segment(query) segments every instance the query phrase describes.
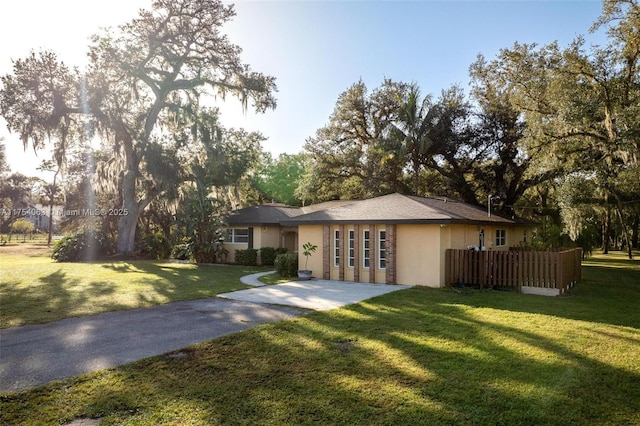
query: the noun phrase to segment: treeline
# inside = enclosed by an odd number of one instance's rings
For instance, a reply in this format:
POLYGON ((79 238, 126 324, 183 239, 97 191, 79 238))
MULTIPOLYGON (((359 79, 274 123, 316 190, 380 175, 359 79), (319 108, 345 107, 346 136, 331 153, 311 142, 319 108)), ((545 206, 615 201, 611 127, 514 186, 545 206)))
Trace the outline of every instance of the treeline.
MULTIPOLYGON (((568 46, 515 44, 489 59, 480 55, 470 67, 470 91, 454 86, 436 95, 423 93, 417 83, 386 79, 372 89, 359 80, 340 95, 326 125, 305 141, 303 153, 274 158, 263 150, 261 133, 223 127, 217 110, 205 107, 207 97, 233 95, 260 112, 276 107, 274 78, 254 71, 240 60, 240 50, 223 35, 220 27, 234 16, 234 9, 216 0, 161 0, 127 24, 94 36, 89 47, 89 68, 81 71, 62 63, 53 52, 38 52, 14 62, 13 73, 1 77, 0 112, 25 147, 39 151, 49 146, 54 154, 41 166, 54 174, 50 183, 10 173, 2 155, 0 201, 5 208, 19 208, 34 198, 47 205, 64 205, 66 209, 113 209, 122 215, 65 218, 62 224, 68 232, 91 227, 117 238, 117 251, 123 254, 137 252, 136 245, 155 234, 198 249, 202 258, 214 257, 225 211, 271 201, 297 205, 339 198, 366 198, 393 192, 454 197, 476 205, 491 205, 494 212, 522 217, 540 222, 539 244, 562 245, 576 241, 584 247, 637 247, 640 217, 640 7, 637 0, 605 0, 602 15, 592 29, 606 28, 609 40, 605 46, 589 46, 581 36, 568 46)), ((16 217, 2 216, 0 231, 8 228, 16 217)))
POLYGON ((447 195, 478 205, 491 204, 496 212, 533 219, 543 224, 539 240, 549 244, 563 245, 570 238, 588 249, 601 245, 606 252, 610 246, 637 248, 640 217, 640 85, 640 7, 637 1, 610 0, 603 3, 603 14, 591 30, 606 27, 608 36, 607 46, 588 46, 582 36, 563 49, 555 43, 545 46, 517 44, 501 50, 497 57, 490 60, 481 55, 470 66, 470 94, 456 86, 446 89, 437 97, 421 93, 418 84, 386 80, 371 90, 360 80, 340 95, 328 123, 306 141, 305 151, 310 157, 310 164, 298 189, 299 197, 310 202, 339 198, 365 198, 396 191, 421 195, 447 195))
MULTIPOLYGON (((66 176, 65 206, 81 205, 86 209, 118 209, 122 214, 112 217, 91 217, 91 226, 105 229, 117 238, 117 252, 123 254, 136 253, 136 244, 144 233, 139 229, 159 228, 165 235, 173 225, 190 238, 193 245, 212 235, 202 233, 215 229, 221 213, 239 198, 236 190, 244 184, 262 151, 259 145, 263 138, 260 134, 223 128, 218 122, 218 112, 205 106, 208 97, 236 96, 246 109, 250 101, 257 113, 276 107, 274 78, 252 70, 240 57, 241 49, 228 40, 220 28, 235 15, 234 7, 217 0, 158 0, 126 24, 100 32, 92 37, 88 50, 89 66, 83 70, 66 65, 52 52, 38 52, 14 61, 12 73, 1 77, 0 111, 11 131, 19 134, 24 147, 40 151, 49 146, 53 154, 47 167, 55 173, 48 199, 51 206, 56 200, 60 176, 66 176), (90 148, 90 141, 100 141, 100 148, 90 148)), ((21 197, 10 186, 4 193, 12 203, 21 197)), ((19 175, 13 182, 21 186, 19 175)))
MULTIPOLYGON (((282 154, 276 158, 262 148, 264 137, 259 133, 222 127, 216 115, 212 114, 207 128, 200 127, 201 136, 187 145, 175 146, 170 150, 168 144, 163 147, 164 153, 148 153, 152 170, 148 176, 149 189, 158 192, 141 212, 137 221, 134 254, 166 257, 174 246, 178 245, 196 260, 211 262, 221 259, 221 242, 223 238, 224 214, 234 209, 263 203, 276 202, 292 205, 300 204, 293 194, 304 167, 304 155, 282 154)), ((0 217, 0 233, 10 234, 18 224, 25 222, 25 214, 35 210, 33 205, 41 205, 38 214, 47 217, 40 230, 45 233, 48 228, 48 203, 63 207, 62 213, 54 209, 54 225, 58 234, 81 234, 88 229, 98 230, 104 235, 115 241, 117 237, 119 220, 130 213, 122 208, 121 184, 122 174, 115 170, 114 160, 108 150, 77 146, 66 152, 63 176, 54 184, 41 178, 12 173, 6 160, 4 142, 0 141, 0 207, 3 213, 0 217)))

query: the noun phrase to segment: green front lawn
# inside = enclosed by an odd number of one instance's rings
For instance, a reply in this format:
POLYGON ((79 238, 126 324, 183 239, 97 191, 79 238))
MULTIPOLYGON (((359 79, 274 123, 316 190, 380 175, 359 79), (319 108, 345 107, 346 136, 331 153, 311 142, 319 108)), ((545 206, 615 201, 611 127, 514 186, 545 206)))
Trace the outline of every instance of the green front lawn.
POLYGON ((197 265, 145 260, 84 263, 58 263, 50 259, 46 245, 25 245, 0 246, 0 328, 53 321, 72 316, 88 315, 108 311, 144 307, 181 300, 210 297, 220 293, 246 288, 239 280, 241 276, 256 272, 265 271, 269 268, 219 265, 197 265))
POLYGON ((609 256, 585 262, 583 282, 564 296, 553 298, 495 291, 456 292, 452 290, 414 288, 393 293, 347 307, 263 326, 111 370, 91 374, 0 397, 0 424, 63 424, 78 418, 101 418, 104 424, 158 425, 261 424, 386 424, 623 425, 640 424, 640 263, 609 256))

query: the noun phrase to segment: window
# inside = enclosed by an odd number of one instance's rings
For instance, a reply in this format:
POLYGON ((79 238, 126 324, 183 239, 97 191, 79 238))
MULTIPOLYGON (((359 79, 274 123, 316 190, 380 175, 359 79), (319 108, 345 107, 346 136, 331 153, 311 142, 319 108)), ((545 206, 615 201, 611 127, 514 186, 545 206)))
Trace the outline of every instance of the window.
POLYGON ((249 229, 245 228, 243 229, 229 229, 225 236, 225 242, 230 243, 249 243, 249 229))
POLYGON ((386 269, 386 230, 379 230, 378 233, 378 269, 386 269))
POLYGON ((348 266, 350 267, 354 267, 355 261, 354 262, 355 256, 355 234, 354 230, 349 230, 348 245, 348 266))
POLYGON ((506 246, 506 230, 504 229, 497 229, 496 232, 496 236, 495 240, 496 246, 500 247, 501 246, 506 246))
POLYGON ((526 228, 523 232, 523 243, 526 247, 527 243, 527 232, 526 228))
POLYGON ((340 247, 339 249, 340 241, 340 231, 338 230, 334 230, 334 267, 339 267, 340 265, 340 247))
POLYGON ((364 230, 363 233, 363 268, 369 268, 370 264, 370 231, 368 230, 364 230))

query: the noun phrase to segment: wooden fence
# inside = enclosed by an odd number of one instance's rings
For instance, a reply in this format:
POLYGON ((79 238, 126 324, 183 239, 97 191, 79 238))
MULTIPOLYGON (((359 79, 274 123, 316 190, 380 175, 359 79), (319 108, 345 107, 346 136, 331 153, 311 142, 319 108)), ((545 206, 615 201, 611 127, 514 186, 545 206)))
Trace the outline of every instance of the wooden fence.
POLYGON ((447 285, 461 284, 482 288, 514 288, 521 292, 554 295, 563 293, 581 280, 581 269, 582 249, 567 249, 560 251, 532 251, 520 250, 498 251, 493 250, 485 251, 447 249, 445 260, 445 279, 447 285))

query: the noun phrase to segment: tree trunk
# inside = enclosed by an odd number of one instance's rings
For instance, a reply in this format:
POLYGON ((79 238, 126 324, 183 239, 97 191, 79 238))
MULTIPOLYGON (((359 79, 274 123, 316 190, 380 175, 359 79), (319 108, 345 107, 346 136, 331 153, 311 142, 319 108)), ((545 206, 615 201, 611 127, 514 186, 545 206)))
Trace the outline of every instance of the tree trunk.
POLYGON ((639 245, 639 239, 640 219, 640 215, 636 213, 632 227, 632 247, 638 249, 636 248, 640 248, 639 245))
POLYGON ((607 204, 604 218, 603 231, 603 235, 602 248, 603 254, 608 254, 609 250, 610 228, 611 221, 611 217, 610 206, 607 204))
POLYGON ((59 166, 55 173, 53 178, 53 182, 49 199, 49 212, 48 231, 48 235, 47 246, 50 246, 52 241, 53 214, 53 209, 54 201, 56 190, 56 184, 57 176, 59 172, 59 166))
POLYGON ((135 246, 135 236, 139 211, 139 206, 136 198, 135 183, 136 178, 135 173, 131 170, 127 170, 124 174, 122 185, 123 207, 118 224, 118 230, 117 253, 126 255, 133 253, 135 246))
POLYGON ((629 233, 629 231, 625 223, 622 213, 622 207, 620 201, 618 201, 617 210, 618 215, 620 220, 623 233, 626 242, 628 254, 628 259, 633 260, 632 242, 629 233))
POLYGON ((419 181, 420 183, 419 175, 420 167, 419 158, 414 158, 413 161, 413 174, 414 172, 413 181, 413 195, 419 195, 419 181))

